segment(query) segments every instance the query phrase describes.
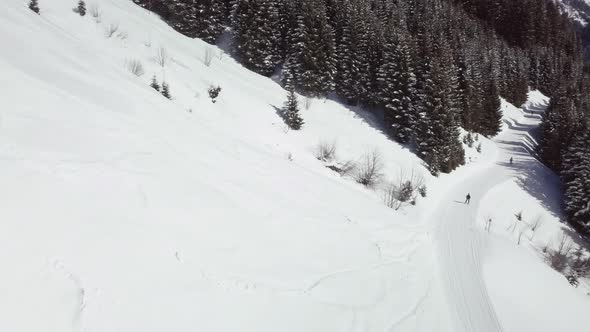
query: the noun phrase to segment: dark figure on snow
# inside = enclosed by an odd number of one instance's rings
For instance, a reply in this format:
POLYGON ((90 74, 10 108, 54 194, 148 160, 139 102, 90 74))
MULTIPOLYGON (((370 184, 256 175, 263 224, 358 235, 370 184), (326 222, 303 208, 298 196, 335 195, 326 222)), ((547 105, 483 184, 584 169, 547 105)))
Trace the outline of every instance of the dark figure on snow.
POLYGON ((470 203, 470 199, 471 199, 470 193, 468 193, 466 197, 465 204, 469 204, 470 203))
POLYGON ((509 161, 510 161, 510 165, 514 164, 513 163, 513 158, 511 157, 509 161))

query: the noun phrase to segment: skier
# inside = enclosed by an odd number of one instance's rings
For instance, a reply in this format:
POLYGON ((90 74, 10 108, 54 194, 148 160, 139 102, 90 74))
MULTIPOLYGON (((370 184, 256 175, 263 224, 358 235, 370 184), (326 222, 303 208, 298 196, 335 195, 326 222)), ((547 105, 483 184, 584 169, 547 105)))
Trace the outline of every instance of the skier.
POLYGON ((468 193, 466 197, 465 204, 469 204, 470 203, 470 199, 471 199, 470 193, 468 193))

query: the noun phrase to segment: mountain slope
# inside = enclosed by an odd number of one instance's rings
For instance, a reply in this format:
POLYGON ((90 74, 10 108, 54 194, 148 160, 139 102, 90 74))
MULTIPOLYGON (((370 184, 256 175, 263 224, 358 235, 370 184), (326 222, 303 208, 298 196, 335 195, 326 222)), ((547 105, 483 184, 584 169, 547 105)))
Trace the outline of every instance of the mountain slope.
MULTIPOLYGON (((445 272, 458 267, 439 257, 440 228, 453 220, 439 220, 451 191, 458 195, 470 189, 459 185, 467 178, 486 177, 496 162, 500 142, 479 138, 483 153, 467 147, 468 164, 452 174, 433 179, 416 156, 384 135, 370 113, 345 107, 331 100, 312 99, 302 113, 306 123, 302 132, 288 131, 277 113, 287 96, 274 81, 249 72, 218 48, 178 35, 157 17, 125 0, 97 1, 100 18, 73 14, 71 0, 44 1, 37 16, 19 0, 0 1, 0 37, 6 46, 0 52, 0 106, 0 241, 4 249, 0 254, 0 326, 2 330, 27 331, 457 331, 458 317, 450 312, 460 305, 458 292, 471 289, 473 298, 480 298, 482 289, 460 287, 453 291, 445 272), (336 142, 338 161, 361 160, 366 151, 381 151, 384 178, 394 181, 413 170, 425 179, 427 198, 418 197, 416 206, 394 211, 383 205, 380 189, 368 190, 348 176, 341 177, 315 158, 314 151, 320 141, 336 142), (152 76, 171 85, 172 101, 165 98, 149 86, 152 76), (134 59, 142 63, 145 74, 137 78, 127 68, 134 59), (213 104, 206 93, 211 84, 223 88, 217 102, 213 104), (163 48, 168 56, 163 67, 156 61, 163 48)), ((479 209, 469 210, 454 228, 474 221, 467 218, 495 206, 495 200, 481 198, 479 209)), ((531 200, 531 210, 547 211, 530 193, 518 186, 507 193, 499 187, 500 196, 522 194, 531 200)), ((484 275, 484 287, 495 286, 489 295, 492 302, 510 287, 498 286, 498 277, 484 275)), ((550 283, 570 287, 546 266, 538 266, 539 275, 551 275, 550 283)), ((468 310, 462 312, 481 332, 488 326, 468 310)), ((501 326, 516 318, 496 309, 501 326)), ((470 243, 469 233, 463 230, 456 235, 470 243)), ((475 275, 466 273, 458 276, 471 283, 475 275)), ((564 295, 557 302, 581 295, 577 292, 564 295)), ((530 288, 543 296, 544 289, 535 284, 530 288)), ((485 264, 486 254, 473 263, 485 264)), ((549 230, 559 228, 557 217, 549 230)), ((541 262, 539 257, 527 257, 528 261, 541 262)))

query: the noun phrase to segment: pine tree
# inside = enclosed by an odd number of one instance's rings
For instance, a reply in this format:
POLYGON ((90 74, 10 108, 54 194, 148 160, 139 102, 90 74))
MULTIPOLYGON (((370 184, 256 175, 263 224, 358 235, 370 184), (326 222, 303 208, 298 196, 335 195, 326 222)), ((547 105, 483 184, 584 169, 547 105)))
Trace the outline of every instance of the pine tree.
POLYGON ((210 43, 214 43, 222 32, 224 27, 224 21, 225 5, 222 0, 171 0, 161 3, 165 6, 165 10, 168 15, 168 21, 176 30, 192 38, 200 38, 210 43))
POLYGON ((28 4, 29 9, 33 11, 38 14, 40 13, 40 10, 38 4, 38 0, 30 0, 29 5, 28 4))
POLYGON ((570 223, 579 228, 583 228, 586 232, 590 231, 590 134, 586 129, 577 134, 573 144, 567 150, 564 155, 563 162, 563 169, 561 177, 564 188, 564 209, 570 223))
POLYGON ((366 25, 364 7, 357 1, 352 4, 349 2, 344 2, 343 6, 340 10, 343 14, 340 34, 340 41, 337 47, 335 55, 337 69, 335 77, 336 91, 350 104, 357 104, 361 97, 367 94, 366 86, 368 71, 368 31, 366 25))
POLYGON ((384 120, 387 127, 391 128, 391 135, 397 141, 403 144, 409 143, 414 135, 414 126, 417 122, 418 112, 413 102, 413 98, 417 94, 416 87, 416 78, 413 72, 411 55, 408 45, 401 34, 396 34, 391 28, 387 33, 386 41, 384 46, 383 63, 379 71, 378 77, 381 101, 385 107, 384 116, 384 120))
POLYGON ((296 88, 303 93, 312 96, 322 96, 333 90, 334 86, 335 65, 334 60, 335 47, 334 42, 334 33, 327 21, 326 13, 323 1, 307 0, 302 0, 297 16, 297 27, 293 34, 291 44, 297 46, 290 49, 291 64, 296 88))
POLYGON ((293 130, 297 130, 301 129, 304 123, 303 119, 299 116, 299 108, 297 98, 294 91, 290 90, 288 94, 287 100, 282 110, 282 115, 286 124, 287 124, 289 128, 293 130))
POLYGON ((171 95, 170 93, 169 86, 165 81, 164 83, 163 81, 162 86, 161 94, 168 99, 171 99, 171 95))
POLYGON ((86 6, 84 1, 83 0, 79 0, 78 2, 77 11, 80 16, 85 16, 86 14, 86 6))
POLYGON ((281 44, 281 36, 280 32, 277 28, 280 24, 280 20, 278 8, 275 0, 243 0, 235 3, 232 13, 232 31, 234 38, 234 50, 244 65, 248 68, 263 75, 270 76, 282 59, 281 44))
POLYGON ((501 127, 502 115, 501 104, 496 83, 493 78, 488 78, 488 86, 482 103, 484 103, 480 133, 486 136, 490 137, 494 136, 500 132, 501 127))
POLYGON ((160 92, 161 87, 160 86, 157 81, 156 76, 154 75, 151 82, 150 86, 157 91, 160 92))

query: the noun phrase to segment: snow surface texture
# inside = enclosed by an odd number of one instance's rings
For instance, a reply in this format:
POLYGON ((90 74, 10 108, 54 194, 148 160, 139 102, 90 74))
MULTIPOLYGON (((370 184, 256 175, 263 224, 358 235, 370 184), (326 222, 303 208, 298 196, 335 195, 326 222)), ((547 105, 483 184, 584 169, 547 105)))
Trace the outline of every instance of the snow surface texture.
MULTIPOLYGON (((327 100, 312 99, 302 113, 306 123, 302 132, 288 131, 276 112, 287 96, 275 82, 247 71, 220 49, 179 35, 152 14, 125 0, 87 1, 88 13, 84 18, 73 12, 74 0, 41 1, 41 16, 30 11, 23 0, 0 0, 0 92, 0 244, 0 330, 7 331, 417 331, 520 331, 534 314, 540 327, 551 326, 548 321, 572 308, 556 304, 552 316, 529 305, 550 296, 555 304, 571 303, 587 311, 590 301, 532 253, 533 246, 516 246, 513 235, 500 231, 499 196, 526 200, 525 215, 542 214, 557 227, 556 196, 538 197, 538 193, 556 193, 556 182, 541 183, 537 194, 517 181, 530 179, 527 166, 519 170, 502 163, 523 140, 521 125, 533 127, 538 121, 505 103, 507 121, 516 120, 494 142, 480 137, 483 153, 467 148, 468 164, 451 175, 432 178, 415 155, 387 139, 370 114, 327 100), (425 177, 429 197, 418 198, 417 206, 394 211, 382 205, 380 192, 369 190, 331 171, 313 155, 319 141, 337 142, 337 161, 359 160, 365 151, 380 150, 387 180, 414 170, 425 177), (518 280, 531 281, 524 294, 538 298, 520 300, 519 284, 505 282, 515 264, 521 269, 518 280), (169 83, 173 100, 165 99, 148 85, 153 75, 169 83), (481 216, 493 212, 499 228, 487 236, 480 226, 481 216), (217 102, 213 104, 206 93, 211 84, 223 87, 217 102), (142 63, 145 74, 137 76, 127 70, 134 59, 142 63), (457 204, 469 190, 473 195, 472 205, 457 204), (508 305, 531 311, 518 316, 508 305), (506 251, 519 253, 504 257, 506 251)), ((580 314, 570 319, 568 327, 589 325, 580 314)), ((518 163, 535 162, 523 152, 514 158, 518 163)), ((533 95, 530 102, 545 103, 539 95, 533 95)), ((551 227, 543 237, 540 231, 535 240, 549 238, 551 227)))

